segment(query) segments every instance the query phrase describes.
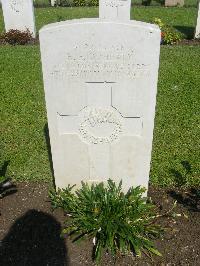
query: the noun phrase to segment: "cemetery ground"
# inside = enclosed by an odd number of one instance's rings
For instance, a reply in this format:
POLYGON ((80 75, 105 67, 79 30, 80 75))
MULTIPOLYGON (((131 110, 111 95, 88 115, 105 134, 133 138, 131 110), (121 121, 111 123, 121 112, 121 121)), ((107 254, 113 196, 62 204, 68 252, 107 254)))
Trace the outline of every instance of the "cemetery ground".
MULTIPOLYGON (((1 221, 0 232, 0 238, 3 242, 0 257, 2 261, 1 265, 23 265, 22 261, 26 265, 93 265, 91 259, 92 244, 87 242, 75 244, 68 240, 63 240, 59 237, 65 218, 60 210, 52 212, 47 192, 52 185, 52 169, 44 97, 39 47, 38 45, 14 46, 5 45, 0 47, 1 124, 1 152, 0 157, 1 166, 8 165, 1 173, 14 178, 17 185, 18 192, 0 200, 1 221)), ((149 194, 162 213, 172 208, 174 200, 179 201, 174 211, 178 217, 167 219, 160 219, 160 223, 168 228, 163 238, 155 242, 156 246, 163 256, 150 258, 144 255, 139 259, 132 256, 118 257, 115 265, 200 265, 200 208, 198 189, 200 185, 199 172, 200 167, 199 140, 199 113, 200 45, 189 45, 161 46, 161 53, 155 124, 151 172, 151 184, 149 194)), ((159 17, 164 21, 182 31, 190 39, 194 31, 196 8, 160 8, 156 7, 144 8, 136 7, 133 14, 135 19, 149 22, 155 17, 159 17)), ((36 19, 37 29, 40 29, 42 25, 61 20, 84 17, 97 17, 97 8, 72 8, 44 9, 36 9, 36 19)), ((105 254, 101 265, 114 265, 111 255, 105 254)), ((2 14, 0 14, 0 31, 3 30, 2 14)))
MULTIPOLYGON (((197 8, 193 7, 184 8, 162 8, 157 6, 155 7, 147 7, 149 8, 135 6, 131 11, 131 19, 135 19, 141 21, 148 22, 152 22, 155 17, 161 18, 163 22, 170 25, 175 27, 179 30, 184 34, 186 38, 193 38, 194 29, 196 21, 197 13, 197 8)), ((75 19, 84 18, 89 18, 98 17, 98 7, 89 7, 81 8, 77 7, 67 8, 57 7, 59 8, 36 8, 35 11, 36 28, 38 30, 43 26, 47 24, 70 19, 77 18, 75 19)), ((2 32, 4 28, 2 11, 0 8, 0 32, 2 32)))
MULTIPOLYGON (((61 210, 56 210, 52 212, 49 200, 48 193, 49 184, 42 182, 24 182, 18 184, 18 192, 3 198, 0 202, 1 216, 0 239, 3 240, 0 249, 0 256, 1 266, 15 266, 28 265, 32 266, 39 265, 61 266, 67 265, 71 266, 88 265, 95 265, 91 258, 93 245, 91 241, 86 240, 78 243, 74 243, 67 238, 63 239, 60 236, 62 227, 66 219, 61 210)), ((152 259, 144 254, 139 258, 131 255, 121 256, 117 256, 116 262, 111 256, 105 253, 100 264, 103 266, 139 265, 143 266, 150 265, 171 265, 198 266, 200 261, 200 200, 198 203, 198 198, 197 191, 193 190, 173 189, 164 189, 150 187, 149 195, 159 208, 161 213, 167 212, 173 205, 174 200, 179 201, 175 210, 177 218, 160 218, 157 222, 168 229, 162 238, 155 241, 156 248, 162 253, 162 257, 153 256, 152 259)))

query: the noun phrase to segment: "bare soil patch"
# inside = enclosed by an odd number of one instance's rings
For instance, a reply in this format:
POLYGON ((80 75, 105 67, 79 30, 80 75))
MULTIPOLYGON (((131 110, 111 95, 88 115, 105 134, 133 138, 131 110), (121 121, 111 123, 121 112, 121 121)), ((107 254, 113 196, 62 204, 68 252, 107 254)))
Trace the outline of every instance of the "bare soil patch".
MULTIPOLYGON (((56 265, 60 266, 68 265, 72 266, 87 265, 96 265, 91 261, 92 249, 92 245, 91 241, 86 241, 78 243, 74 243, 68 238, 63 239, 59 237, 66 218, 61 210, 52 211, 48 196, 49 185, 44 183, 34 183, 17 183, 18 190, 15 194, 9 195, 0 200, 0 210, 1 214, 0 219, 0 265, 3 266, 41 266, 45 265, 52 266, 56 265)), ((151 258, 143 254, 142 258, 137 258, 133 255, 119 256, 114 260, 111 255, 105 253, 101 265, 115 265, 119 266, 124 265, 158 265, 167 266, 178 265, 184 266, 188 265, 195 266, 200 266, 200 203, 199 192, 197 189, 185 190, 171 189, 173 190, 166 190, 158 188, 150 187, 149 195, 159 208, 161 213, 164 213, 172 207, 175 200, 178 202, 174 212, 179 215, 175 218, 159 218, 158 222, 168 228, 162 239, 156 240, 155 244, 158 249, 163 255, 163 257, 154 256, 151 258)))

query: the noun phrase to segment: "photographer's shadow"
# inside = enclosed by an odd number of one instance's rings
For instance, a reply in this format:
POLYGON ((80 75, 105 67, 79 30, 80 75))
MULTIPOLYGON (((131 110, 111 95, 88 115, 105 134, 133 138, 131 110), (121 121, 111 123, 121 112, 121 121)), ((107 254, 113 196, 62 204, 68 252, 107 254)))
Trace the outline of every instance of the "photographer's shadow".
POLYGON ((25 215, 16 220, 5 237, 0 244, 0 266, 36 266, 34 265, 42 266, 65 266, 69 265, 66 248, 64 240, 60 238, 61 230, 61 226, 57 220, 52 216, 48 214, 35 210, 29 210, 25 215))

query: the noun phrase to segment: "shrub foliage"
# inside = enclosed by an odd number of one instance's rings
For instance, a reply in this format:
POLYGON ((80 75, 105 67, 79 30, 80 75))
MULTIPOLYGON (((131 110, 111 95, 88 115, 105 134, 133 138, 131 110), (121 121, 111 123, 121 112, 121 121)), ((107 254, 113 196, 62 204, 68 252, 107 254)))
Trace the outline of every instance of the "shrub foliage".
POLYGON ((99 4, 99 0, 57 0, 56 2, 56 6, 69 6, 67 7, 72 6, 80 7, 87 6, 98 6, 99 4))
POLYGON ((160 226, 155 223, 156 215, 155 206, 145 200, 142 195, 145 189, 138 187, 135 188, 131 187, 125 195, 122 191, 122 181, 117 186, 112 180, 108 180, 107 186, 102 183, 90 186, 86 183, 82 183, 82 187, 73 193, 72 190, 74 186, 68 186, 66 189, 60 190, 56 193, 51 191, 50 194, 51 201, 54 208, 60 207, 70 216, 66 223, 66 227, 63 231, 64 234, 74 235, 79 239, 86 236, 93 240, 94 248, 94 258, 98 263, 104 250, 111 252, 114 255, 119 252, 123 254, 132 251, 138 256, 141 256, 141 252, 147 250, 145 251, 158 255, 162 255, 155 249, 152 241, 154 237, 158 237, 162 230, 160 226))
POLYGON ((154 23, 158 25, 161 31, 161 38, 162 44, 167 44, 169 45, 174 44, 178 42, 182 39, 183 39, 183 35, 178 31, 172 27, 163 23, 160 18, 155 18, 153 22, 154 23))
POLYGON ((33 41, 33 38, 31 32, 27 29, 26 31, 22 31, 14 29, 12 29, 7 32, 2 34, 0 38, 2 43, 3 42, 13 45, 24 45, 29 43, 33 41))

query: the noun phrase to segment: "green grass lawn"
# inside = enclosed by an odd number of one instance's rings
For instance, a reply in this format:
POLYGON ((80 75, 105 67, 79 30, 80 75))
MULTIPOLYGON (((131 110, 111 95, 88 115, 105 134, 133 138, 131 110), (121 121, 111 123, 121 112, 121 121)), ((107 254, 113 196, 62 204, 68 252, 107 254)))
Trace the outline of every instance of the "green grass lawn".
POLYGON ((151 175, 152 182, 167 185, 174 183, 182 185, 187 181, 191 184, 200 184, 200 140, 199 136, 200 130, 200 111, 199 107, 200 99, 200 46, 172 46, 170 47, 162 47, 161 52, 157 102, 153 149, 151 175))
MULTIPOLYGON (((161 48, 160 68, 157 100, 156 121, 154 136, 151 173, 151 180, 154 184, 167 185, 179 184, 194 185, 200 184, 200 179, 199 124, 200 80, 200 46, 173 46, 161 48)), ((39 45, 33 46, 0 46, 0 78, 1 112, 0 128, 1 132, 0 151, 0 166, 6 161, 10 160, 7 174, 21 180, 27 179, 34 180, 52 180, 52 176, 49 161, 45 135, 46 116, 40 59, 39 45)), ((138 20, 150 21, 155 17, 159 17, 165 22, 177 27, 186 33, 188 37, 193 34, 197 10, 196 8, 181 8, 135 7, 132 11, 131 16, 138 20)), ((98 8, 36 8, 36 21, 37 29, 40 29, 43 25, 61 20, 85 17, 98 17, 98 8)), ((3 31, 3 22, 2 13, 0 13, 0 31, 3 31)))
MULTIPOLYGON (((177 28, 179 30, 185 34, 186 38, 192 38, 194 33, 194 29, 196 22, 197 12, 197 8, 193 7, 187 8, 175 8, 153 7, 139 7, 137 6, 131 9, 131 18, 134 19, 143 21, 147 22, 151 22, 155 17, 159 17, 166 23, 177 28)), ((44 25, 55 22, 68 19, 88 17, 98 17, 98 8, 94 7, 76 8, 77 7, 69 8, 63 8, 60 7, 56 8, 35 8, 35 14, 37 31, 44 25)), ((4 25, 3 21, 2 10, 0 10, 0 32, 4 31, 4 25)))
MULTIPOLYGON (((200 112, 199 114, 200 91, 199 83, 200 77, 200 46, 173 46, 169 47, 162 47, 161 52, 157 103, 156 120, 152 161, 151 180, 154 184, 171 185, 179 179, 178 182, 182 184, 194 185, 200 184, 200 178, 199 124, 200 112), (186 176, 184 167, 185 163, 191 166, 191 170, 186 176)), ((6 46, 0 46, 0 80, 1 102, 1 119, 0 123, 1 133, 1 153, 0 164, 2 165, 5 161, 10 160, 7 174, 19 179, 52 180, 44 129, 47 122, 45 109, 43 88, 41 72, 40 55, 38 46, 18 46, 14 47, 6 46)))

